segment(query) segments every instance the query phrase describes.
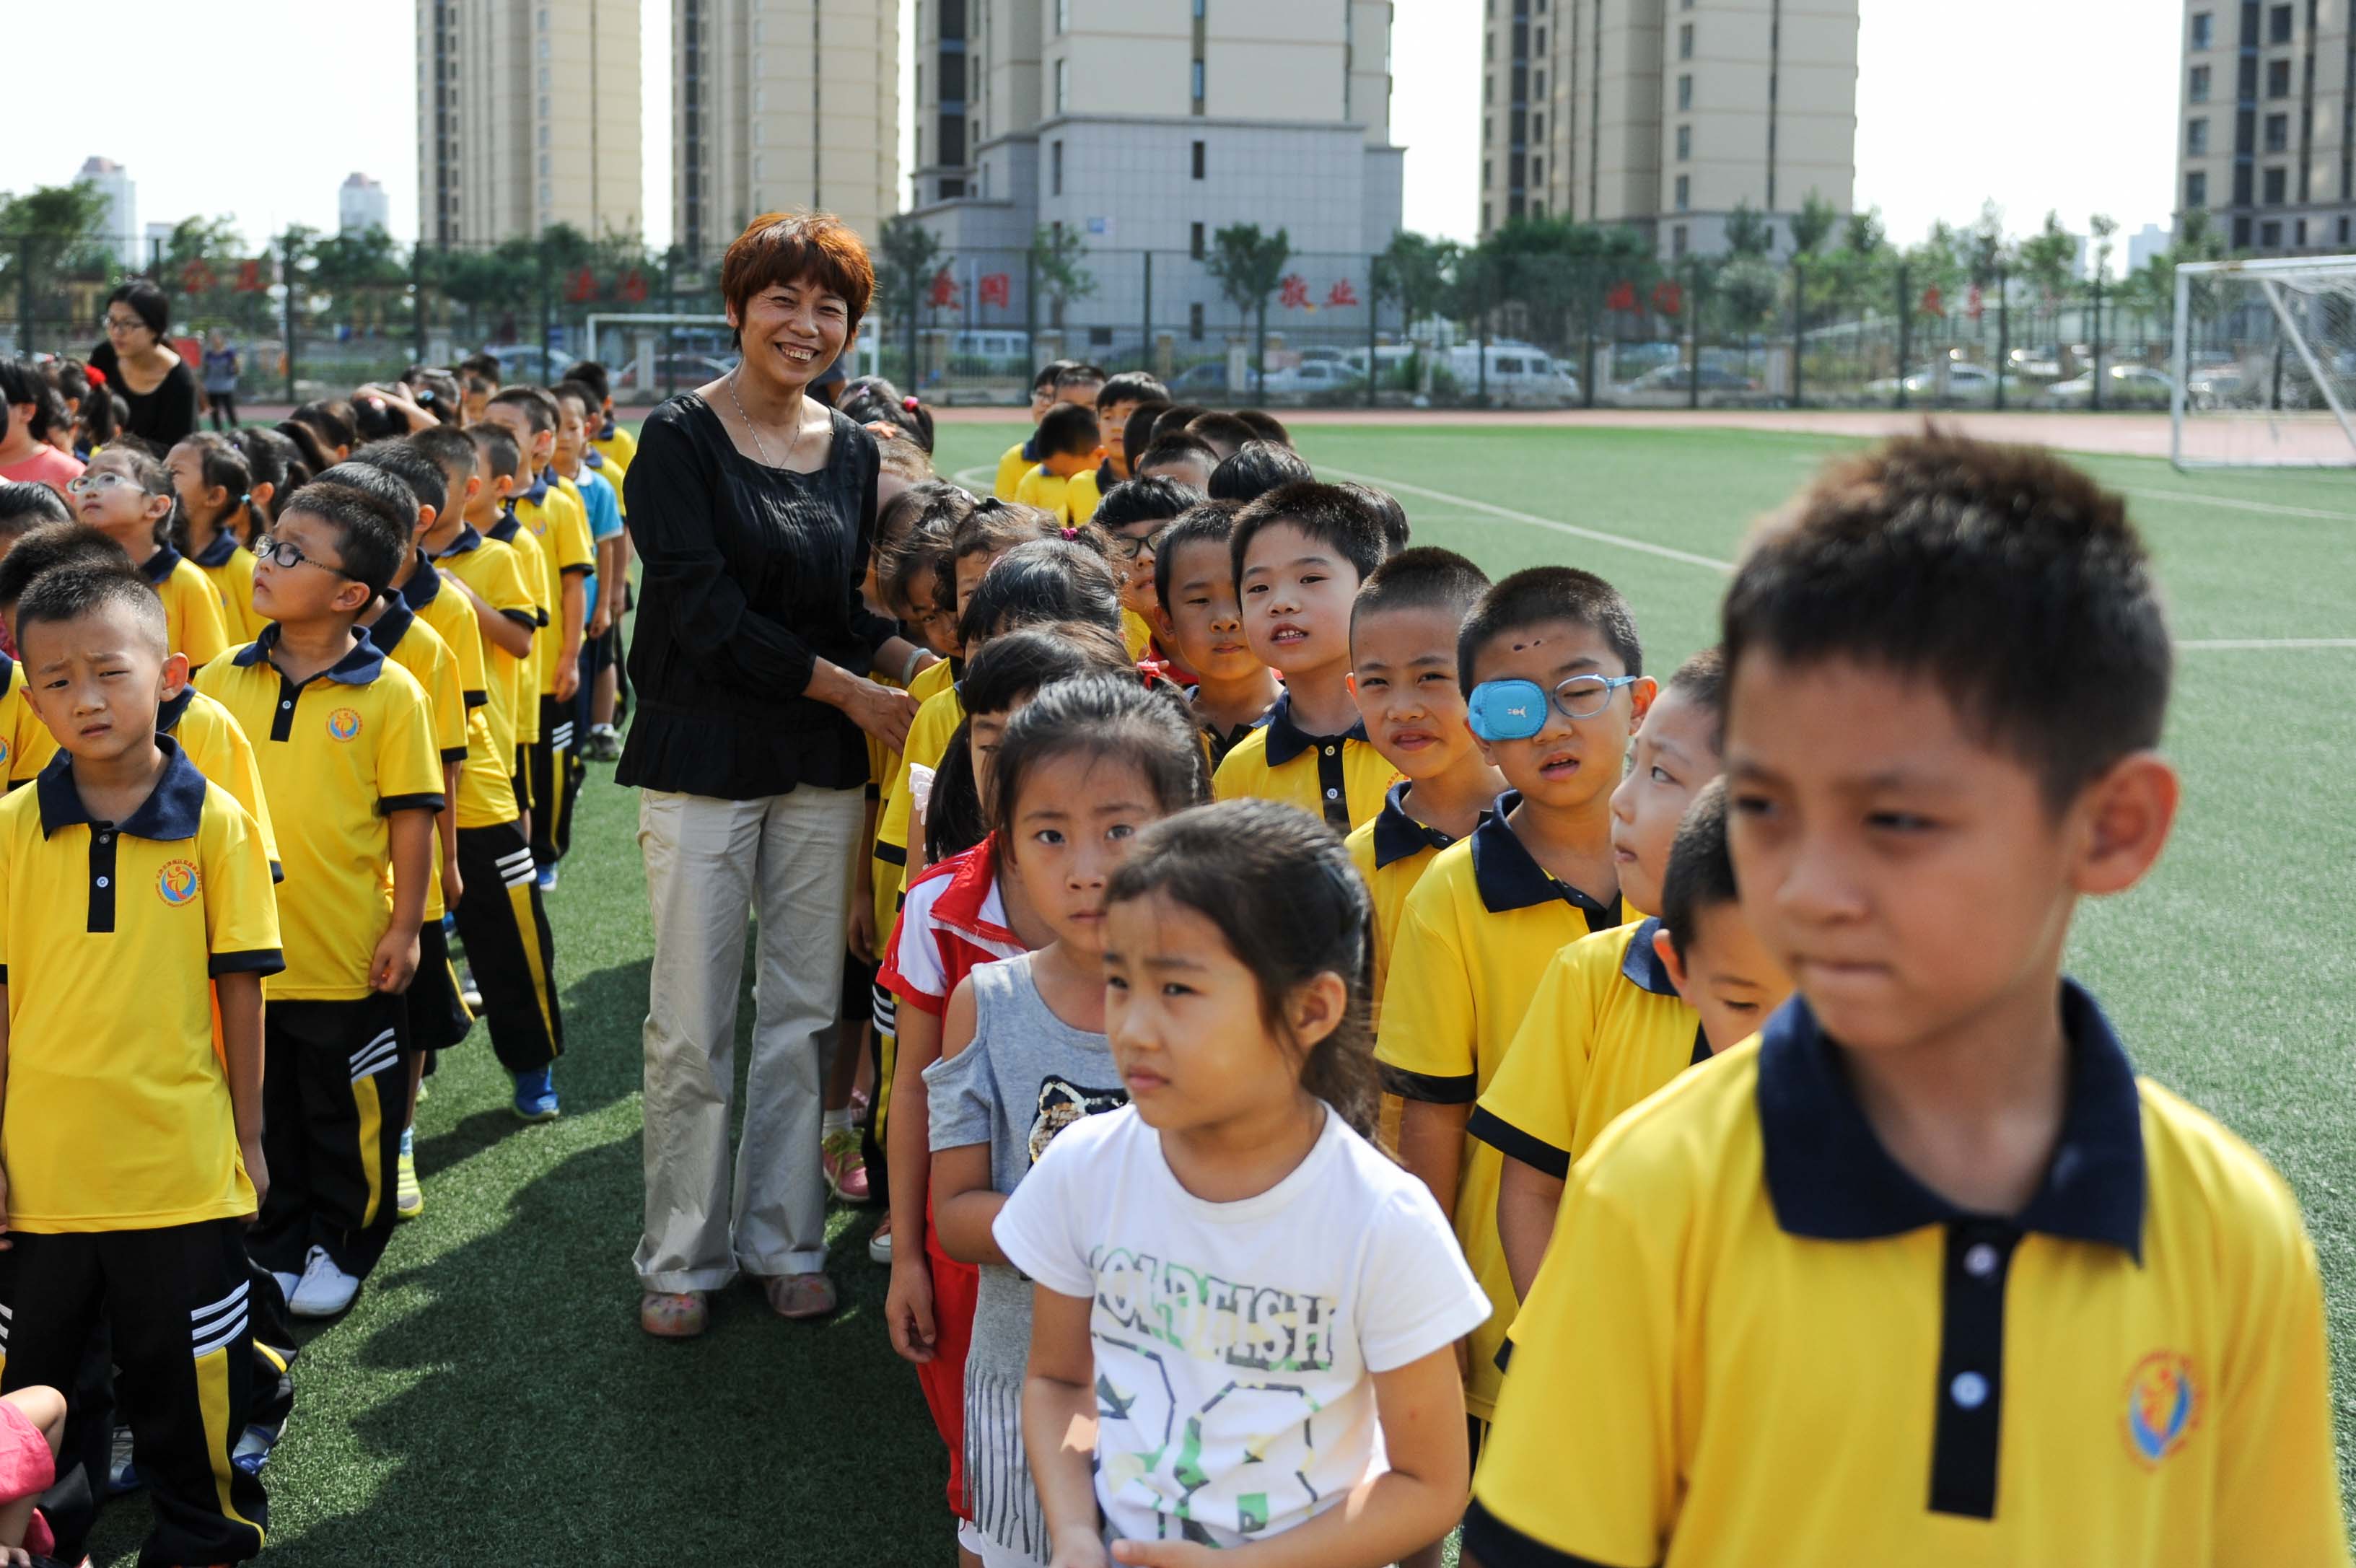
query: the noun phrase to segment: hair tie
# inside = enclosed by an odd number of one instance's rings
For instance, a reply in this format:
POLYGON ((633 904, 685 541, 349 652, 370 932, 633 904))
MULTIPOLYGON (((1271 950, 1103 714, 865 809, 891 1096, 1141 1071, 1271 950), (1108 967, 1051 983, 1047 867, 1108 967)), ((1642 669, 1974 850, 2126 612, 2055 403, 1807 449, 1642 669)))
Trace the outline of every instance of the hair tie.
POLYGON ((904 409, 912 412, 917 410, 920 405, 918 398, 911 394, 903 397, 902 405, 904 409))
POLYGON ((241 507, 248 505, 252 498, 252 491, 248 490, 240 494, 237 504, 241 507))
POLYGON ((1066 525, 1060 530, 1062 538, 1067 542, 1076 542, 1079 536, 1077 529, 1072 526, 1066 525))
POLYGON ((85 378, 91 386, 104 386, 107 380, 104 372, 97 367, 87 365, 83 367, 85 378))

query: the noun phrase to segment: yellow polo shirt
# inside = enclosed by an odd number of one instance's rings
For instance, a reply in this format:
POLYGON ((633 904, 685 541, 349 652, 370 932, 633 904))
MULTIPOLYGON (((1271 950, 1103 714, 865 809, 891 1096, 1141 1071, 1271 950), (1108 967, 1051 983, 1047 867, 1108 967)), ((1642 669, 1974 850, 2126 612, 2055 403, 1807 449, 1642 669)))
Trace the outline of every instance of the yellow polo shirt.
POLYGON ((1554 954, 1528 1005, 1526 1015, 1467 1125, 1470 1134, 1559 1180, 1611 1122, 1710 1055, 1697 1012, 1678 995, 1652 942, 1661 921, 1652 918, 1575 940, 1554 954))
MULTIPOLYGON (((396 598, 366 630, 370 639, 391 662, 407 670, 428 697, 438 761, 444 769, 452 763, 462 764, 461 778, 463 794, 464 764, 469 756, 468 715, 455 656, 437 632, 396 598)), ((430 887, 423 918, 438 921, 446 909, 441 879, 441 856, 438 845, 429 863, 430 887)))
POLYGON ((230 647, 219 590, 193 563, 169 545, 164 545, 138 568, 140 575, 155 588, 166 609, 168 648, 187 656, 191 668, 201 667, 230 647))
POLYGON ((0 800, 0 983, 7 983, 7 1093, 0 1125, 0 1159, 8 1174, 7 1225, 34 1233, 160 1229, 253 1213, 256 1197, 241 1161, 230 1089, 216 1046, 211 977, 230 972, 275 973, 283 965, 268 857, 249 817, 223 788, 208 782, 167 736, 165 770, 153 794, 119 826, 92 821, 74 783, 70 757, 59 755, 31 787, 0 800))
POLYGON ((527 495, 515 502, 515 516, 541 547, 548 596, 543 604, 550 617, 551 637, 535 647, 539 689, 543 696, 554 694, 557 668, 562 656, 564 579, 573 575, 587 576, 594 572, 594 546, 578 489, 561 477, 546 487, 546 492, 537 503, 527 495))
POLYGON ((1150 624, 1138 613, 1124 607, 1121 612, 1123 642, 1130 660, 1144 659, 1152 642, 1153 633, 1150 624))
POLYGON ((911 724, 894 789, 882 805, 874 858, 896 867, 904 882, 909 858, 912 804, 909 789, 912 769, 918 767, 936 771, 966 713, 954 684, 948 684, 923 701, 911 724))
POLYGON ((1959 1211, 1900 1168, 1866 1122, 1832 1046, 1796 999, 1753 1038, 1686 1075, 1609 1129, 1573 1171, 1559 1227, 1515 1334, 1516 1351, 1476 1481, 1463 1546, 1490 1568, 1538 1563, 1990 1566, 2349 1563, 2338 1492, 2320 1279, 2296 1199, 2266 1162, 2195 1108, 2136 1075, 2092 996, 2064 982, 2070 1090, 2051 1173, 2017 1217, 1959 1211))
POLYGON ((1012 499, 1019 504, 1033 507, 1047 512, 1067 525, 1072 525, 1069 488, 1072 481, 1048 472, 1042 464, 1029 469, 1018 483, 1012 499))
MULTIPOLYGON (((513 546, 466 526, 434 560, 437 569, 461 578, 491 609, 533 630, 536 639, 546 635, 531 566, 513 546)), ((531 685, 533 665, 529 657, 518 658, 485 637, 482 640, 490 732, 501 774, 512 774, 525 710, 537 721, 536 688, 531 685)), ((519 814, 519 809, 497 821, 514 821, 519 814)), ((514 805, 511 789, 507 798, 514 805)))
POLYGON ((551 598, 546 553, 536 537, 511 510, 504 513, 485 537, 508 546, 514 552, 530 590, 540 629, 535 635, 531 654, 519 666, 514 728, 515 740, 519 744, 535 743, 541 736, 540 698, 547 689, 541 675, 549 661, 545 654, 550 642, 562 637, 557 619, 562 600, 551 598))
MULTIPOLYGON (((1522 1022, 1540 977, 1559 948, 1592 931, 1609 929, 1627 918, 1623 905, 1605 908, 1550 875, 1531 857, 1505 820, 1520 798, 1510 790, 1495 805, 1491 818, 1461 843, 1439 853, 1406 900, 1390 961, 1376 1053, 1390 1090, 1409 1101, 1472 1105, 1487 1088, 1522 1022)), ((1473 1334, 1467 1410, 1484 1418, 1491 1414, 1501 1376, 1494 1361, 1517 1305, 1495 1223, 1500 1162, 1494 1147, 1466 1136, 1452 1219, 1468 1261, 1492 1301, 1493 1316, 1473 1334)))
POLYGON ((991 493, 996 499, 1011 501, 1016 499, 1016 491, 1023 478, 1039 461, 1031 453, 1031 436, 1008 449, 998 462, 991 493))
POLYGON ((252 594, 255 557, 229 532, 221 532, 206 550, 187 557, 217 590, 226 636, 232 646, 256 638, 267 621, 253 607, 252 594))
POLYGON ((1291 720, 1289 693, 1280 695, 1264 720, 1225 755, 1213 776, 1215 800, 1258 798, 1283 801, 1320 816, 1344 835, 1378 814, 1390 787, 1399 775, 1369 741, 1362 721, 1339 736, 1312 736, 1291 720))
POLYGON ((189 761, 209 781, 222 788, 249 813, 267 854, 273 882, 283 874, 273 826, 255 751, 241 725, 219 702, 190 686, 159 707, 157 731, 175 739, 189 761))
POLYGON ((350 652, 301 686, 284 677, 271 659, 279 629, 273 624, 260 639, 208 664, 195 678, 198 688, 221 702, 254 741, 273 822, 283 828, 278 908, 288 967, 269 989, 273 1000, 355 1000, 369 995, 369 963, 391 918, 394 893, 388 817, 400 811, 438 811, 444 803, 432 703, 412 676, 388 660, 367 636, 356 633, 350 652))
MULTIPOLYGON (((624 485, 628 467, 635 459, 637 449, 635 436, 617 424, 608 422, 605 433, 592 437, 589 444, 591 451, 602 461, 592 465, 611 483, 616 493, 617 510, 626 517, 624 485)), ((584 463, 590 463, 590 457, 584 454, 584 463)))
POLYGON ((499 825, 519 818, 509 768, 498 746, 492 726, 487 649, 473 607, 461 591, 445 589, 441 571, 422 555, 399 593, 403 604, 449 646, 456 662, 466 713, 466 757, 460 775, 456 825, 462 829, 499 825))
POLYGON ((0 777, 10 789, 31 781, 58 750, 56 739, 28 701, 28 681, 17 660, 0 653, 0 777))

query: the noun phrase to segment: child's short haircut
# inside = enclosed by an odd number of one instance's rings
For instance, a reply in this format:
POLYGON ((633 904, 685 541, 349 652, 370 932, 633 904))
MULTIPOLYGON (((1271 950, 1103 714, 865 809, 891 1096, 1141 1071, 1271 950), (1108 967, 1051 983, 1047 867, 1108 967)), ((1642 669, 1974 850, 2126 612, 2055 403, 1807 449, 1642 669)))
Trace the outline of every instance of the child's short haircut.
POLYGON ((1165 403, 1170 400, 1165 384, 1149 371, 1130 371, 1114 375, 1103 382, 1096 396, 1097 410, 1102 413, 1122 403, 1165 403))
MULTIPOLYGON (((439 514, 447 504, 447 484, 441 467, 406 438, 373 442, 353 453, 350 463, 376 468, 400 480, 412 492, 417 504, 430 506, 439 514)), ((410 526, 414 526, 413 507, 410 526)))
POLYGON ((1491 642, 1506 634, 1556 620, 1586 626, 1601 636, 1628 675, 1642 674, 1642 650, 1633 613, 1616 588, 1594 574, 1569 567, 1542 566, 1520 571, 1495 584, 1475 607, 1458 636, 1459 680, 1468 695, 1478 683, 1475 671, 1479 657, 1491 642))
MULTIPOLYGON (((345 575, 368 586, 372 596, 382 594, 406 557, 410 536, 408 528, 391 522, 384 498, 345 483, 323 478, 305 487, 287 501, 284 513, 299 512, 320 521, 334 536, 345 575)), ((337 469, 357 466, 338 465, 337 469)))
POLYGON ((520 409, 533 435, 552 433, 560 419, 554 397, 540 386, 515 385, 504 388, 488 399, 488 406, 507 406, 520 409))
POLYGON ((1052 539, 1019 545, 994 561, 959 615, 958 636, 963 646, 974 650, 1015 626, 1054 621, 1075 621, 1098 625, 1118 635, 1121 627, 1119 583, 1103 554, 1076 542, 1052 539))
POLYGON ((1094 408, 1074 403, 1062 403, 1048 410, 1040 421, 1035 440, 1043 457, 1052 456, 1084 456, 1095 451, 1100 444, 1100 429, 1094 408))
POLYGON ((503 374, 503 368, 497 357, 484 350, 461 360, 457 368, 469 375, 487 382, 490 388, 498 387, 503 374))
POLYGON ((454 484, 463 486, 464 479, 475 474, 479 449, 472 431, 447 425, 427 427, 405 438, 434 464, 444 474, 446 486, 454 484))
POLYGON ((574 363, 564 371, 565 381, 584 385, 590 389, 598 401, 591 406, 594 413, 611 394, 610 373, 602 363, 594 360, 585 360, 574 363))
POLYGON ((1275 416, 1262 409, 1248 408, 1233 411, 1233 416, 1253 431, 1255 438, 1268 441, 1288 447, 1291 446, 1288 428, 1275 416))
MULTIPOLYGON (((415 493, 397 474, 355 458, 334 466, 320 475, 314 483, 333 483, 357 491, 369 502, 382 521, 405 539, 413 532, 418 503, 415 493)), ((296 490, 288 505, 297 504, 304 490, 296 490)))
POLYGON ((1676 668, 1666 683, 1668 690, 1677 692, 1708 713, 1713 718, 1712 743, 1714 749, 1723 749, 1726 685, 1726 663, 1723 650, 1714 646, 1693 653, 1676 668))
MULTIPOLYGON (((1153 431, 1161 414, 1169 405, 1165 398, 1137 403, 1122 424, 1124 451, 1130 464, 1130 471, 1134 474, 1138 457, 1152 445, 1153 431)), ((1105 407, 1099 407, 1100 414, 1109 411, 1105 407)))
POLYGON ((1308 537, 1333 549, 1352 564, 1362 582, 1384 561, 1383 537, 1369 510, 1356 498, 1336 487, 1308 480, 1287 484, 1248 503, 1237 514, 1230 540, 1232 573, 1239 585, 1243 577, 1247 553, 1253 538, 1264 528, 1280 523, 1290 524, 1308 537))
POLYGON ((486 422, 468 428, 466 433, 487 462, 494 477, 512 477, 522 458, 522 448, 510 434, 500 426, 486 422))
POLYGON ((1730 680, 1754 649, 1800 666, 1842 658, 1933 681, 1984 740, 2012 754, 2041 777, 2049 801, 2058 806, 2125 755, 2158 745, 2172 678, 2172 647, 2146 551, 2118 496, 2042 448, 2000 446, 1932 429, 1835 463, 1762 530, 1740 562, 1721 609, 1730 680))
POLYGON ((359 441, 354 411, 350 403, 342 400, 318 400, 302 405, 292 412, 287 422, 303 425, 327 447, 341 446, 348 449, 359 441))
POLYGON ((85 522, 49 522, 29 532, 0 561, 0 609, 22 599, 34 578, 62 566, 91 567, 102 570, 131 571, 131 555, 119 544, 85 522))
POLYGON ((1232 413, 1222 412, 1204 413, 1188 423, 1185 430, 1213 446, 1215 450, 1222 446, 1236 450, 1259 435, 1251 425, 1232 413))
POLYGON ((12 481, 0 484, 0 540, 14 540, 43 525, 72 523, 74 514, 54 489, 46 483, 32 481, 12 481))
POLYGON ((1106 374, 1100 367, 1086 362, 1070 362, 1057 372, 1055 384, 1058 391, 1070 387, 1100 384, 1106 381, 1106 374))
POLYGON ((1063 372, 1075 367, 1076 362, 1067 359, 1057 359, 1045 363, 1034 374, 1032 383, 1032 390, 1034 394, 1055 388, 1063 372))
POLYGON ((1661 920, 1681 963, 1686 962, 1703 912, 1737 902, 1736 875, 1728 846, 1726 785, 1722 775, 1712 779, 1690 801, 1675 835, 1663 882, 1661 920))
POLYGON ((1491 586, 1491 581, 1473 562, 1458 553, 1436 547, 1411 549, 1386 559, 1365 581, 1353 602, 1352 625, 1353 632, 1366 615, 1401 609, 1442 609, 1462 625, 1491 586))
POLYGON ((381 395, 366 392, 356 394, 354 402, 354 428, 357 442, 365 444, 405 435, 409 429, 408 417, 381 395))
POLYGON ((1215 473, 1220 460, 1216 452, 1207 442, 1182 432, 1155 440, 1144 448, 1141 456, 1130 460, 1132 474, 1150 468, 1197 459, 1215 473))
POLYGON ((116 605, 127 607, 148 638, 153 650, 161 656, 169 652, 168 621, 157 592, 127 565, 121 569, 84 564, 47 571, 26 586, 16 607, 16 621, 18 648, 23 648, 34 625, 65 623, 116 605))
POLYGON ((1104 492, 1089 522, 1096 528, 1108 531, 1134 525, 1140 522, 1165 522, 1179 517, 1204 499, 1202 493, 1174 479, 1156 477, 1126 479, 1104 492))
POLYGON ((1285 484, 1314 478, 1313 469, 1290 448, 1272 441, 1257 438, 1245 442, 1233 455, 1219 462, 1209 479, 1208 493, 1214 499, 1250 501, 1285 484))
POLYGON ((583 381, 569 378, 550 388, 552 395, 560 403, 569 399, 581 408, 584 423, 600 413, 602 399, 596 389, 583 381))
POLYGON ((1165 407, 1158 415, 1151 432, 1151 442, 1158 442, 1185 432, 1193 421, 1212 412, 1202 405, 1179 403, 1165 407))
POLYGON ((1191 507, 1155 538, 1155 576, 1158 600, 1167 610, 1173 587, 1173 557, 1183 547, 1197 543, 1217 544, 1225 553, 1232 535, 1236 517, 1243 509, 1243 503, 1220 500, 1203 500, 1191 507))
POLYGON ((1329 972, 1349 983, 1351 999, 1341 1026, 1302 1054, 1301 1083, 1361 1133, 1370 1135, 1378 1104, 1378 1076, 1368 1022, 1367 959, 1372 915, 1371 899, 1340 838, 1320 820, 1289 803, 1247 798, 1203 807, 1152 824, 1139 834, 1131 854, 1108 884, 1108 905, 1161 896, 1216 925, 1233 955, 1254 972, 1264 1018, 1281 1031, 1286 1003, 1298 987, 1329 972))
POLYGON ((1411 541, 1410 524, 1401 503, 1389 492, 1377 487, 1354 481, 1343 481, 1339 487, 1363 499, 1376 515, 1384 533, 1390 553, 1397 553, 1408 548, 1411 541))

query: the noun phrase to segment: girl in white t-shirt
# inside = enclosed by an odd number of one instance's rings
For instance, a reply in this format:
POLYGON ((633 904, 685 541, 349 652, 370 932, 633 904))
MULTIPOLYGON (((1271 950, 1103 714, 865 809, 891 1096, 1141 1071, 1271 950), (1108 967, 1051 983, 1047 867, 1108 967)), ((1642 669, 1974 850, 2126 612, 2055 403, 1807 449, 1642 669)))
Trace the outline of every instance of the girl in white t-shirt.
POLYGON ((1057 1568, 1219 1563, 1376 1568, 1443 1536, 1461 1515, 1469 1491, 1467 1438, 1454 1347, 1489 1308, 1428 1190, 1366 1141, 1378 1100, 1362 982, 1369 900, 1339 837, 1293 806, 1244 800, 1190 811, 1147 830, 1107 891, 1106 1033, 1130 1105, 1067 1127, 1006 1203, 992 1229, 1004 1257, 1036 1283, 1022 1422, 1057 1568))

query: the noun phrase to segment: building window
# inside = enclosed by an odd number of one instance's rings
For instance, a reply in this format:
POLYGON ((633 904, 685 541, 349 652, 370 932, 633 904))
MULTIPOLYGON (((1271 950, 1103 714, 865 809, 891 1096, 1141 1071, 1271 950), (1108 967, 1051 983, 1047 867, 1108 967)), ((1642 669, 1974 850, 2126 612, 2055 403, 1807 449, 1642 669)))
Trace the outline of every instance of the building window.
POLYGON ((1193 179, 1201 180, 1206 177, 1206 144, 1202 140, 1194 140, 1192 144, 1191 165, 1193 179))
POLYGON ((2252 230, 2251 220, 2246 215, 2234 219, 2233 244, 2237 249, 2245 249, 2250 245, 2252 230))
POLYGON ((2308 244, 2308 221, 2304 218, 2296 220, 2294 231, 2294 242, 2297 247, 2303 248, 2308 244))
POLYGON ((2192 15, 2192 47, 2197 49, 2205 49, 2215 40, 2217 29, 2217 18, 2205 11, 2195 11, 2192 15))
POLYGON ((1202 341, 1205 336, 1205 306, 1200 302, 1194 302, 1189 305, 1188 330, 1190 340, 1202 341))
POLYGON ((2259 225, 2259 243, 2261 248, 2278 249, 2281 244, 2282 225, 2278 220, 2268 220, 2259 225))
POLYGON ((1534 143, 1542 143, 1545 138, 1544 125, 1545 118, 1543 113, 1533 113, 1531 116, 1529 140, 1534 143))
POLYGON ((1543 176, 1543 161, 1541 157, 1533 156, 1530 161, 1529 169, 1529 184, 1533 186, 1542 186, 1544 182, 1543 176))
POLYGON ((1061 197, 1064 191, 1064 145, 1060 139, 1051 143, 1051 195, 1061 197))
POLYGON ((1202 60, 1192 61, 1191 75, 1191 94, 1193 102, 1199 105, 1205 102, 1205 66, 1202 60))
POLYGON ((1055 0, 1055 31, 1059 37, 1067 31, 1069 16, 1069 0, 1055 0))
POLYGON ((2344 247, 2351 242, 2351 222, 2349 216, 2343 215, 2338 219, 2337 231, 2339 243, 2344 247))
POLYGON ((2184 128, 2184 150, 2187 157, 2204 157, 2209 150, 2209 121, 2196 120, 2184 128))
POLYGON ((1676 131, 1676 159, 1682 162, 1690 160, 1692 145, 1692 126, 1680 124, 1676 131))
POLYGON ((1692 59, 1694 52, 1694 24, 1687 23, 1680 25, 1678 38, 1678 58, 1682 60, 1692 59))
POLYGON ((2201 66, 2191 69, 2189 93, 2190 101, 2196 103, 2209 102, 2211 90, 2211 67, 2201 66))
POLYGON ((2267 206, 2280 206, 2286 200, 2286 171, 2281 167, 2270 167, 2263 172, 2263 203, 2267 206))
POLYGON ((1543 69, 1534 72, 1534 83, 1531 97, 1532 101, 1543 101, 1546 95, 1546 76, 1543 69))
POLYGON ((1204 260, 1206 254, 1205 223, 1196 220, 1190 225, 1190 259, 1204 260))
POLYGON ((2204 209, 2207 205, 2207 187, 2205 171, 2193 171, 2187 174, 2185 188, 2185 205, 2188 209, 2204 209))
POLYGON ((1545 27, 1541 26, 1536 29, 1534 55, 1543 56, 1547 49, 1547 35, 1545 27))
POLYGON ((1683 259, 1687 252, 1689 240, 1687 225, 1679 224, 1673 227, 1673 259, 1683 259))
MULTIPOLYGON (((551 154, 544 152, 539 155, 538 165, 538 171, 543 177, 552 174, 552 161, 551 154)), ((2276 174, 2280 171, 2270 171, 2276 174)))
POLYGON ((2274 113, 2266 116, 2265 124, 2265 150, 2271 153, 2287 151, 2288 131, 2288 117, 2286 113, 2274 113))
POLYGON ((1681 113, 1692 109, 1693 96, 1693 77, 1689 74, 1683 74, 1677 79, 1676 96, 1676 107, 1681 113))
POLYGON ((2268 42, 2275 44, 2285 44, 2292 41, 2293 27, 2293 6, 2287 3, 2274 5, 2269 15, 2269 28, 2268 42))
POLYGON ((2274 99, 2289 97, 2291 90, 2292 65, 2288 59, 2278 59, 2268 62, 2266 69, 2267 97, 2274 99))
POLYGON ((1690 210, 1690 176, 1680 175, 1676 177, 1675 189, 1675 209, 1679 211, 1690 210))

